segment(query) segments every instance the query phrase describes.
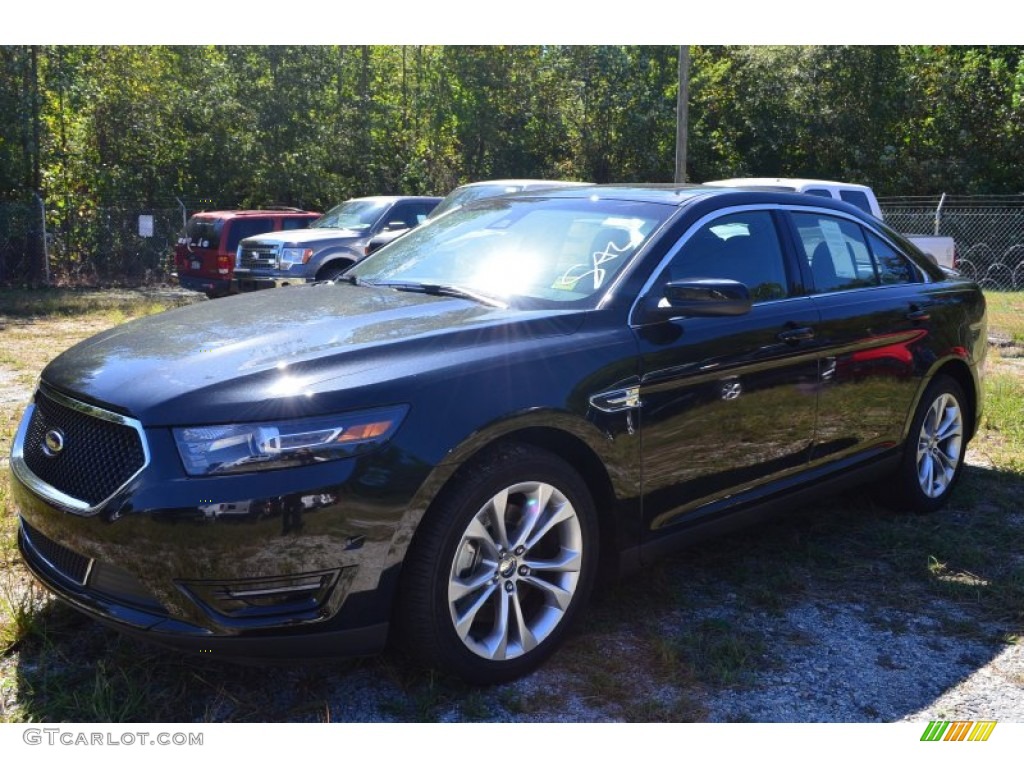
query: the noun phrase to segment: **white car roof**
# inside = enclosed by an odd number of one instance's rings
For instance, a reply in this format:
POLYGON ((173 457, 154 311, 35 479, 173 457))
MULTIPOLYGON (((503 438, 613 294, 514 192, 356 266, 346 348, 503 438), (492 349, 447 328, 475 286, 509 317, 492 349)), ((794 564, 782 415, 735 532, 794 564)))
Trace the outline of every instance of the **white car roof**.
POLYGON ((784 187, 792 188, 798 191, 813 187, 840 189, 855 189, 863 191, 870 190, 868 186, 859 184, 829 180, 797 178, 769 177, 752 177, 748 178, 736 178, 703 182, 707 185, 728 187, 735 186, 784 187))

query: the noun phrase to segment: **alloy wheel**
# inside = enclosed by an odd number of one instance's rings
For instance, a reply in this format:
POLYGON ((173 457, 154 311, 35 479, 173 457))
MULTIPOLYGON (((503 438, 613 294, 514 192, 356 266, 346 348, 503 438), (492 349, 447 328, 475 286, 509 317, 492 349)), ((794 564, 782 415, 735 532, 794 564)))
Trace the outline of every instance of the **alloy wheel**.
POLYGON ((944 392, 934 400, 923 419, 917 445, 916 462, 918 482, 923 493, 930 498, 937 498, 943 495, 953 479, 961 457, 963 430, 963 414, 959 402, 951 393, 944 392))
POLYGON ((506 660, 522 656, 542 644, 563 619, 577 591, 583 554, 583 535, 578 514, 566 495, 550 484, 541 482, 522 482, 507 487, 488 500, 471 519, 455 551, 448 582, 447 599, 455 632, 468 650, 487 660, 506 660))

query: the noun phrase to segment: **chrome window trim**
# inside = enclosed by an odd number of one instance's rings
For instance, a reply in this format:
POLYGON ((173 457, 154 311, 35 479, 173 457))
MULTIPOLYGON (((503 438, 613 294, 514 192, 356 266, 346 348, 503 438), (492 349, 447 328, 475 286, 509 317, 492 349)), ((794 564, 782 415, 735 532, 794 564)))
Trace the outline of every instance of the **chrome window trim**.
POLYGON ((32 491, 45 500, 67 511, 84 516, 93 515, 138 477, 150 465, 151 457, 143 425, 138 420, 65 396, 40 383, 36 395, 40 394, 59 404, 89 416, 134 429, 138 433, 143 453, 143 463, 129 478, 104 499, 93 505, 64 493, 45 482, 31 471, 24 459, 24 445, 29 425, 36 407, 34 399, 26 408, 14 440, 10 462, 11 469, 18 479, 32 491))
MULTIPOLYGON (((898 253, 907 258, 903 248, 870 223, 844 211, 824 207, 774 203, 757 203, 725 207, 704 215, 690 226, 667 252, 638 293, 629 310, 630 324, 635 324, 634 318, 640 304, 658 281, 661 275, 689 239, 702 227, 707 223, 723 216, 752 211, 786 211, 792 213, 817 213, 844 219, 865 228, 886 242, 898 253)), ((873 289, 891 287, 893 285, 867 286, 846 291, 826 293, 807 293, 801 296, 790 296, 769 302, 773 304, 781 301, 873 289)), ((932 282, 928 274, 917 268, 913 261, 908 259, 923 284, 932 282)), ((783 248, 781 238, 779 248, 783 248)))
MULTIPOLYGON (((802 206, 782 206, 791 212, 802 213, 822 213, 848 220, 864 228, 881 239, 897 252, 908 262, 910 267, 918 277, 920 283, 930 284, 934 281, 928 273, 920 269, 914 261, 908 257, 904 249, 884 232, 878 229, 871 223, 862 220, 845 212, 828 209, 800 207, 802 206)), ((869 290, 873 288, 890 287, 897 284, 881 284, 876 286, 865 286, 860 288, 848 289, 826 293, 816 293, 807 295, 828 295, 858 290, 869 290)), ((869 251, 874 258, 873 253, 868 245, 869 251)))

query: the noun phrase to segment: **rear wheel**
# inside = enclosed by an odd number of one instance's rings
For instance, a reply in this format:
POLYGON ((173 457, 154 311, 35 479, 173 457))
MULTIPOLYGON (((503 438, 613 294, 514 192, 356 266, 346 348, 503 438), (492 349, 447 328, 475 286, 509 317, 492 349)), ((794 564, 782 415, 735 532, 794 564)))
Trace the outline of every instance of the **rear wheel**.
POLYGON ((427 514, 407 559, 397 620, 405 648, 420 661, 477 683, 492 683, 515 678, 536 668, 561 642, 591 590, 597 562, 598 533, 594 507, 588 489, 577 473, 559 457, 531 446, 516 445, 503 448, 463 471, 454 486, 427 514))
POLYGON ((942 375, 932 381, 920 402, 911 427, 901 467, 896 476, 897 502, 914 512, 930 512, 936 510, 946 502, 962 470, 966 447, 966 399, 960 385, 952 378, 942 375))

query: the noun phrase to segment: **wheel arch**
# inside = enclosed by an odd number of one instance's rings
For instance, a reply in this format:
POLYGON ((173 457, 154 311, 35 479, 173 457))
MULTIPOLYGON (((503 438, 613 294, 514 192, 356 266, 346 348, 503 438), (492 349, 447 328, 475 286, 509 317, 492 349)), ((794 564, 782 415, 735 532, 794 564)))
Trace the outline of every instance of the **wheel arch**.
POLYGON ((534 412, 524 423, 508 424, 469 439, 453 451, 448 461, 438 466, 424 484, 411 504, 392 542, 388 560, 390 575, 387 586, 390 593, 387 598, 392 607, 392 626, 402 580, 402 565, 408 552, 415 546, 420 522, 439 506, 463 476, 490 455, 511 444, 531 446, 558 455, 575 469, 589 490, 597 516, 599 542, 598 574, 617 574, 619 567, 618 556, 622 530, 615 512, 619 495, 598 450, 565 423, 575 421, 569 414, 539 413, 534 412))
POLYGON ((979 428, 982 403, 982 394, 980 390, 980 383, 972 369, 965 360, 959 357, 951 357, 936 364, 924 380, 918 394, 904 429, 905 437, 909 435, 909 430, 920 401, 928 387, 938 376, 946 375, 955 380, 964 393, 966 401, 964 405, 968 412, 968 418, 965 419, 968 429, 966 440, 972 439, 979 428))
POLYGON ((325 270, 344 265, 345 270, 357 263, 360 259, 359 255, 353 250, 342 247, 337 247, 315 255, 310 264, 311 269, 313 270, 314 276, 318 276, 325 270))

